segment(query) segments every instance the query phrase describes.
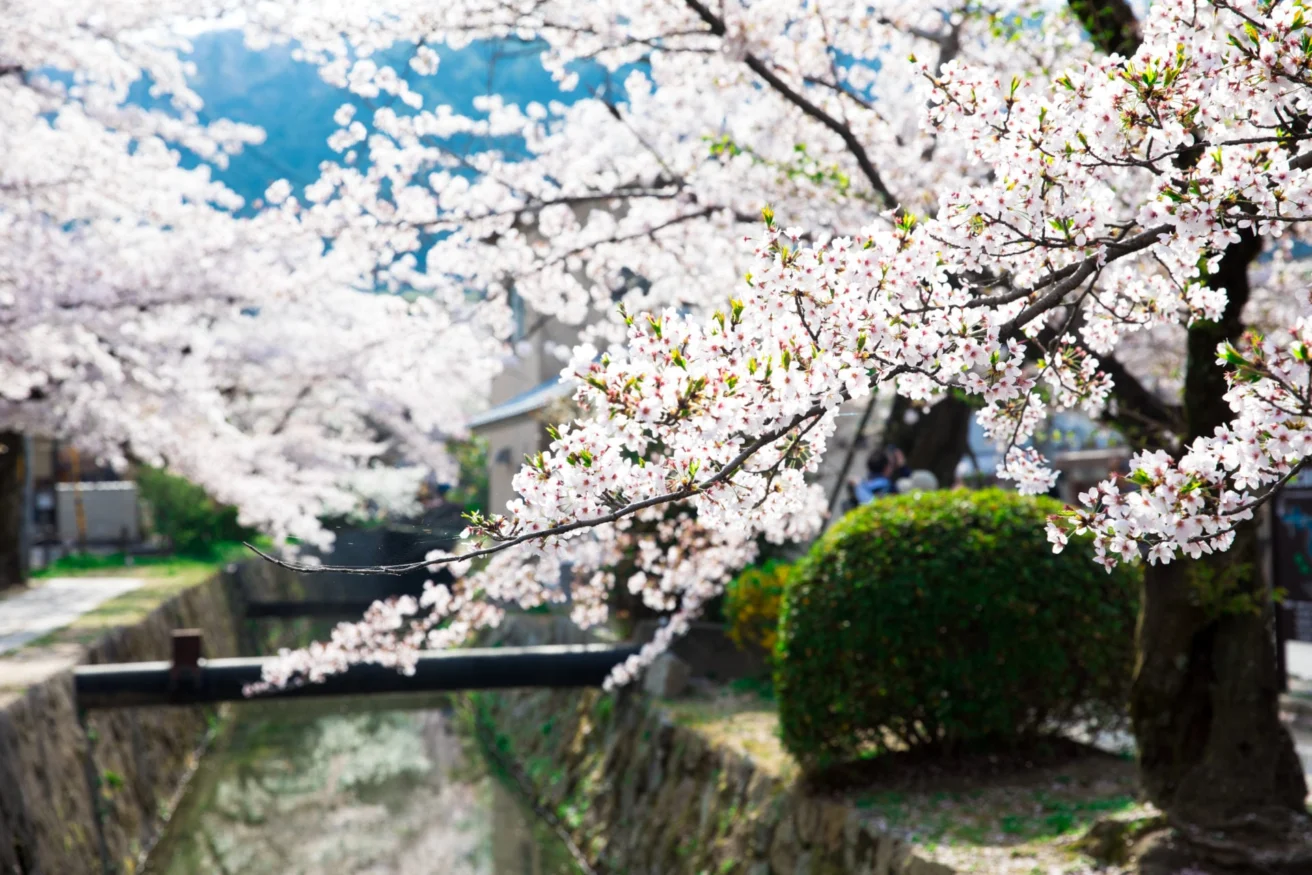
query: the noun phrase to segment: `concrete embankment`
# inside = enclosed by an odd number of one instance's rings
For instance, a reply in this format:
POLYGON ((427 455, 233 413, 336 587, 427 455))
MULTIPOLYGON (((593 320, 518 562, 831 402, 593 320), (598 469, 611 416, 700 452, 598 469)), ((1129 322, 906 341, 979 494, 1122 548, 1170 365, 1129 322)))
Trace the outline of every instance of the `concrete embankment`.
POLYGON ((204 631, 204 657, 237 656, 242 648, 243 625, 241 607, 242 598, 293 599, 299 591, 294 575, 266 563, 247 561, 167 599, 137 624, 114 629, 95 642, 26 677, 21 688, 0 689, 0 872, 22 875, 73 875, 135 872, 143 853, 159 835, 181 783, 195 764, 195 752, 215 717, 213 709, 177 708, 107 710, 78 714, 69 664, 128 662, 168 659, 173 629, 198 627, 204 631))
MULTIPOLYGON (((597 690, 516 691, 476 694, 476 713, 485 744, 516 771, 539 807, 553 813, 598 872, 634 875, 692 873, 759 875, 835 875, 839 873, 873 873, 877 875, 952 875, 948 867, 919 858, 910 844, 900 838, 878 834, 849 805, 814 797, 758 768, 751 758, 713 743, 693 728, 678 725, 660 705, 635 689, 611 695, 597 690)), ((517 617, 508 620, 489 642, 510 645, 583 642, 582 632, 555 618, 517 617)))

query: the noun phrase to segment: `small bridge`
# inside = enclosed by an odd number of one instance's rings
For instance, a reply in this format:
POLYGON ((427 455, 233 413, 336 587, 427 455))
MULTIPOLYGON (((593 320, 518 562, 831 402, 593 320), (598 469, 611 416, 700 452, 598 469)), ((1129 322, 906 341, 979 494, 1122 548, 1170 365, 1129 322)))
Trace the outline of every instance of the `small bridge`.
MULTIPOLYGON (((200 630, 174 630, 170 661, 76 666, 73 673, 78 706, 84 710, 128 707, 181 706, 232 701, 473 690, 477 689, 599 687, 614 668, 638 652, 637 645, 562 645, 440 651, 421 654, 413 674, 405 675, 390 667, 364 663, 315 683, 246 696, 243 689, 262 680, 264 668, 273 658, 238 658, 202 659, 200 630)), ((444 583, 451 579, 444 569, 432 574, 422 567, 407 576, 348 577, 333 574, 317 575, 300 600, 266 600, 249 591, 239 575, 236 607, 241 617, 249 620, 309 617, 342 619, 362 616, 373 603, 406 595, 419 596, 426 579, 444 583)), ((349 563, 367 563, 381 556, 404 560, 422 558, 429 549, 450 547, 449 539, 431 533, 431 527, 395 526, 378 529, 339 532, 339 548, 349 563)))
POLYGON ((73 670, 78 707, 85 710, 126 707, 191 705, 232 701, 471 690, 482 689, 599 687, 614 668, 639 651, 637 646, 601 644, 465 649, 422 653, 412 675, 405 675, 392 668, 373 664, 359 664, 322 682, 246 696, 244 687, 261 681, 263 669, 273 658, 200 659, 201 639, 198 630, 176 630, 173 639, 173 660, 167 661, 79 666, 73 670))

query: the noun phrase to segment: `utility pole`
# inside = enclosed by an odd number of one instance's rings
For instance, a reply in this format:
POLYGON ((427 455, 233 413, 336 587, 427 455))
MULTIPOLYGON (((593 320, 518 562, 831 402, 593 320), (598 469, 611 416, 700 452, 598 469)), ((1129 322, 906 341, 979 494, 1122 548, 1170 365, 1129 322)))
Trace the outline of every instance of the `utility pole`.
POLYGON ((77 543, 79 550, 85 551, 87 539, 86 517, 82 489, 80 454, 77 448, 73 447, 70 451, 73 481, 73 497, 76 529, 77 533, 77 543))
POLYGON ((26 578, 28 556, 24 555, 26 523, 24 519, 25 508, 24 491, 26 461, 24 457, 24 437, 16 432, 0 432, 0 588, 21 585, 26 578))
POLYGON ((31 568, 35 521, 34 459, 33 440, 29 435, 23 435, 21 454, 19 461, 22 484, 22 520, 19 533, 19 545, 20 549, 19 566, 24 580, 29 576, 31 568))

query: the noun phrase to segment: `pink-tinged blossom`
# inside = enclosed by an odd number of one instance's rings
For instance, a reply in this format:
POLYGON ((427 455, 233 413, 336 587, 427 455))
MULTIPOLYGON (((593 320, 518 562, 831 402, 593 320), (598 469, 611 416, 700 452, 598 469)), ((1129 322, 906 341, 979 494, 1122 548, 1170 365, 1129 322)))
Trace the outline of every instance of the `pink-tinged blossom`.
MULTIPOLYGON (((1080 310, 1097 319, 1081 332, 1098 354, 1152 327, 1219 315, 1225 293, 1204 286, 1197 271, 1202 257, 1234 241, 1237 227, 1269 234, 1312 215, 1312 179, 1262 131, 1275 112, 1299 104, 1303 81, 1288 78, 1288 65, 1230 40, 1251 19, 1270 23, 1248 39, 1302 53, 1281 12, 1180 1, 1154 5, 1134 68, 1172 71, 1168 80, 1126 76, 1112 60, 1075 61, 1065 74, 1002 75, 997 66, 955 60, 938 70, 923 62, 916 68, 931 88, 926 129, 946 152, 960 146, 994 172, 990 178, 964 177, 945 187, 933 218, 866 224, 837 246, 799 226, 747 235, 748 282, 708 318, 669 310, 628 318, 625 345, 566 373, 579 381, 578 402, 597 416, 574 423, 516 480, 520 495, 506 517, 479 529, 494 540, 520 532, 542 532, 627 505, 685 492, 706 525, 751 529, 784 515, 786 503, 832 433, 832 414, 848 395, 890 379, 909 397, 930 399, 952 386, 983 398, 982 424, 1005 450, 1000 473, 1027 492, 1045 492, 1056 479, 1043 458, 1023 445, 1049 410, 1076 407, 1097 414, 1114 386, 1073 331, 1044 337, 1054 316, 1071 324, 1080 310), (1215 150, 1182 175, 1152 173, 1177 150, 1202 142, 1215 150), (644 456, 653 445, 666 449, 656 464, 644 456), (1006 280, 975 287, 978 275, 1006 280), (1041 344, 1039 356, 1028 356, 1024 343, 1041 344), (794 441, 808 451, 790 457, 794 441)), ((1210 441, 1197 441, 1178 464, 1166 458, 1135 459, 1155 472, 1128 495, 1110 483, 1089 499, 1096 512, 1075 517, 1073 526, 1096 533, 1100 561, 1169 560, 1162 538, 1193 556, 1229 545, 1228 526, 1249 512, 1235 496, 1283 477, 1306 444, 1294 422, 1271 422, 1276 409, 1305 410, 1302 397, 1271 399, 1272 381, 1239 382, 1229 398, 1238 415, 1218 465, 1210 441), (1215 488, 1199 487, 1211 471, 1215 488)))
MULTIPOLYGON (((434 296, 410 302, 390 294, 363 294, 376 284, 395 292, 413 269, 375 221, 308 208, 285 179, 270 184, 262 203, 248 204, 214 179, 210 170, 264 137, 261 130, 221 119, 202 121, 200 99, 188 85, 186 20, 196 8, 186 3, 94 2, 43 3, 22 0, 6 7, 0 50, 0 427, 68 439, 90 457, 120 466, 135 461, 168 466, 239 509, 242 523, 323 546, 332 540, 319 521, 322 516, 413 512, 417 486, 430 471, 450 480, 456 468, 443 442, 464 435, 464 421, 484 396, 503 348, 470 305, 434 296), (149 109, 127 103, 131 86, 148 80, 160 107, 149 109), (179 146, 207 162, 189 170, 180 163, 179 146), (412 460, 400 469, 381 461, 389 452, 412 460), (72 84, 50 74, 67 72, 72 84)), ((239 11, 240 2, 215 11, 239 11)))
MULTIPOLYGON (((960 390, 980 402, 979 420, 1004 459, 999 473, 1029 493, 1047 490, 1055 474, 1027 442, 1048 414, 1073 407, 1097 416, 1114 391, 1109 358, 1174 390, 1184 325, 1223 313, 1227 296, 1205 282, 1224 249, 1251 230, 1277 251, 1252 302, 1270 317, 1268 337, 1222 355, 1233 371, 1230 424, 1170 455, 1137 455, 1129 477, 1102 483, 1048 530, 1057 549, 1071 533, 1092 533, 1099 562, 1164 561, 1228 548, 1234 526, 1312 450, 1307 392, 1308 274, 1293 257, 1312 217, 1312 174, 1306 136, 1277 130, 1308 111, 1312 69, 1300 2, 1160 0, 1150 6, 1134 58, 1100 57, 1067 18, 1023 2, 1010 7, 1024 24, 998 38, 999 19, 958 4, 775 2, 508 3, 478 0, 443 5, 395 0, 371 15, 328 3, 315 16, 287 14, 287 2, 262 4, 250 23, 296 38, 329 79, 362 93, 398 88, 388 73, 361 60, 394 40, 461 46, 474 37, 511 34, 543 43, 542 62, 565 88, 578 84, 571 63, 587 58, 616 71, 644 60, 616 92, 584 96, 570 106, 522 107, 488 96, 468 116, 440 106, 407 115, 386 106, 374 112, 364 164, 330 164, 306 193, 301 220, 313 227, 376 223, 395 253, 415 252, 420 230, 446 232, 412 282, 447 301, 477 287, 494 303, 513 290, 537 311, 571 324, 594 320, 586 348, 564 367, 582 412, 515 476, 516 499, 468 533, 494 555, 451 599, 452 629, 474 628, 470 604, 563 600, 559 569, 574 565, 569 598, 578 623, 600 623, 610 588, 629 585, 675 617, 644 659, 680 629, 724 578, 730 560, 690 566, 685 537, 743 560, 755 535, 813 532, 823 513, 810 485, 845 402, 888 387, 920 403, 960 390), (522 140, 523 154, 452 155, 442 140, 455 135, 522 140), (671 506, 696 509, 696 524, 653 539, 632 527, 659 524, 671 506), (615 580, 615 549, 626 539, 649 567, 615 580)), ((357 118, 340 118, 338 141, 355 144, 357 118)))
POLYGON ((1239 349, 1227 345, 1218 350, 1219 361, 1230 368, 1230 388, 1225 397, 1236 417, 1230 423, 1191 443, 1178 461, 1165 452, 1140 453, 1131 460, 1129 479, 1138 490, 1124 497, 1110 481, 1079 496, 1081 507, 1072 512, 1065 524, 1077 531, 1092 531, 1098 556, 1108 561, 1133 559, 1137 549, 1152 563, 1168 563, 1181 554, 1194 558, 1230 548, 1236 524, 1252 518, 1254 508, 1273 488, 1293 476, 1312 452, 1312 391, 1307 349, 1312 337, 1312 323, 1303 318, 1292 331, 1253 339, 1239 349))

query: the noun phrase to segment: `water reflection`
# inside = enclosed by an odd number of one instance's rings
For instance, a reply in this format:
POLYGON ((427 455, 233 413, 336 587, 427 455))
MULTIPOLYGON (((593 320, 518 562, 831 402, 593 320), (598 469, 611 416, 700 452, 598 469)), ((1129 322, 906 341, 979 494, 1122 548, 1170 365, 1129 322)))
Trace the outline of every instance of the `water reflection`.
POLYGON ((146 870, 153 875, 304 875, 359 873, 377 875, 576 875, 567 850, 488 772, 475 745, 443 702, 430 700, 420 709, 378 709, 376 702, 341 699, 315 703, 265 703, 240 706, 232 725, 205 760, 146 870))

